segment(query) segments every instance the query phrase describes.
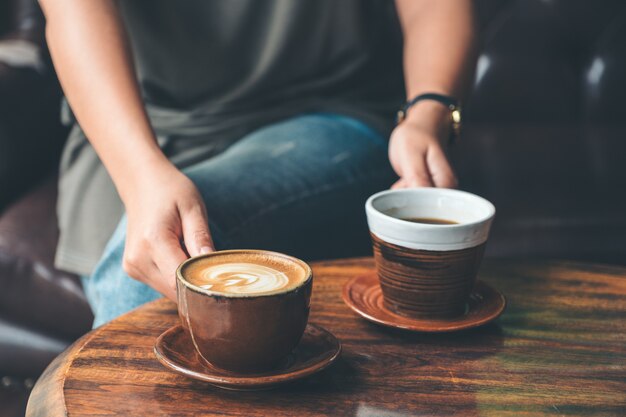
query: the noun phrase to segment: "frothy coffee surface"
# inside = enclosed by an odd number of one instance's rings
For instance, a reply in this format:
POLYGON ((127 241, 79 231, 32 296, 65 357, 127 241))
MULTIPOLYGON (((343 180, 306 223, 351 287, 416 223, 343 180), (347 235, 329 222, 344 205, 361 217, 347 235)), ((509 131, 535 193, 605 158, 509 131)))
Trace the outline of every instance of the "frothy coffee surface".
POLYGON ((228 254, 216 255, 200 259, 187 265, 182 272, 187 281, 194 285, 211 291, 235 296, 269 294, 288 291, 297 287, 308 279, 307 271, 300 264, 285 258, 265 254, 245 253, 228 254))

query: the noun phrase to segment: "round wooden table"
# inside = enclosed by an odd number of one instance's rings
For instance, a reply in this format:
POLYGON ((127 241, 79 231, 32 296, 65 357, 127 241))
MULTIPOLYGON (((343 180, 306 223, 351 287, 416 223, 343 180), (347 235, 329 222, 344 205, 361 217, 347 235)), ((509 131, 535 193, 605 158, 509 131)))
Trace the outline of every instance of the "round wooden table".
POLYGON ((37 382, 28 405, 27 416, 218 416, 335 416, 480 415, 626 415, 626 268, 563 262, 485 262, 480 274, 481 279, 501 290, 508 298, 507 311, 496 322, 474 330, 449 334, 418 334, 386 328, 368 322, 351 311, 341 300, 341 288, 348 279, 373 270, 373 260, 365 258, 314 263, 315 280, 310 321, 323 326, 335 334, 343 344, 342 357, 333 366, 314 376, 269 391, 251 392, 226 391, 184 377, 164 368, 153 355, 154 341, 159 334, 177 322, 175 304, 159 299, 83 336, 54 361, 37 382))

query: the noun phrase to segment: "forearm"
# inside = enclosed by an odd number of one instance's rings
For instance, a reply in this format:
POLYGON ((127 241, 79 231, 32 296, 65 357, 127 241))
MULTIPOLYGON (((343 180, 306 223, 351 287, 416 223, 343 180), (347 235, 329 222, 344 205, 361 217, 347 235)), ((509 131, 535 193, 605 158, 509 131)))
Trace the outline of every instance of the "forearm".
POLYGON ((47 20, 46 34, 53 61, 66 96, 81 126, 112 177, 123 200, 134 184, 141 180, 141 175, 152 167, 167 167, 169 163, 157 145, 140 96, 124 29, 114 1, 110 0, 41 0, 47 20))
MULTIPOLYGON (((474 27, 471 0, 395 0, 404 36, 404 69, 407 99, 412 98, 424 92, 436 92, 462 98, 469 81, 474 53, 474 27)), ((442 107, 436 103, 422 102, 409 113, 409 117, 416 117, 427 114, 423 119, 431 120, 446 117, 442 107)))

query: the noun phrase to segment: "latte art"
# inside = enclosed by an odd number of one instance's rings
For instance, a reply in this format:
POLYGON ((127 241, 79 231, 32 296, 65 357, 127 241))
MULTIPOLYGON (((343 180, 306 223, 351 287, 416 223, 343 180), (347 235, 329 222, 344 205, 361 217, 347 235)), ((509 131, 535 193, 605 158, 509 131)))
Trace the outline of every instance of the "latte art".
POLYGON ((288 276, 282 272, 264 265, 249 263, 229 263, 220 265, 212 265, 201 271, 197 272, 196 280, 201 288, 217 292, 236 294, 246 294, 263 293, 277 291, 287 287, 290 283, 288 276))
POLYGON ((295 258, 272 252, 248 250, 233 250, 213 253, 196 259, 192 259, 181 267, 180 272, 186 281, 199 288, 228 297, 242 297, 270 295, 291 291, 303 285, 311 276, 310 268, 303 262, 295 258))

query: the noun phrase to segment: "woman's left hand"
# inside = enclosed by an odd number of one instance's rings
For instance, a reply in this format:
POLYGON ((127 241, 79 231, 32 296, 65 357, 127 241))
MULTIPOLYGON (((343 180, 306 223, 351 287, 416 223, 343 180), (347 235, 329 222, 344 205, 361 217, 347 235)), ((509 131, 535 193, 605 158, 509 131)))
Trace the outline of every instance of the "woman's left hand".
POLYGON ((443 117, 434 116, 419 120, 416 115, 413 119, 408 118, 398 125, 391 134, 389 145, 389 157, 392 167, 400 178, 391 188, 396 189, 400 188, 431 187, 454 188, 458 185, 457 179, 442 147, 443 137, 447 137, 449 127, 443 117))

